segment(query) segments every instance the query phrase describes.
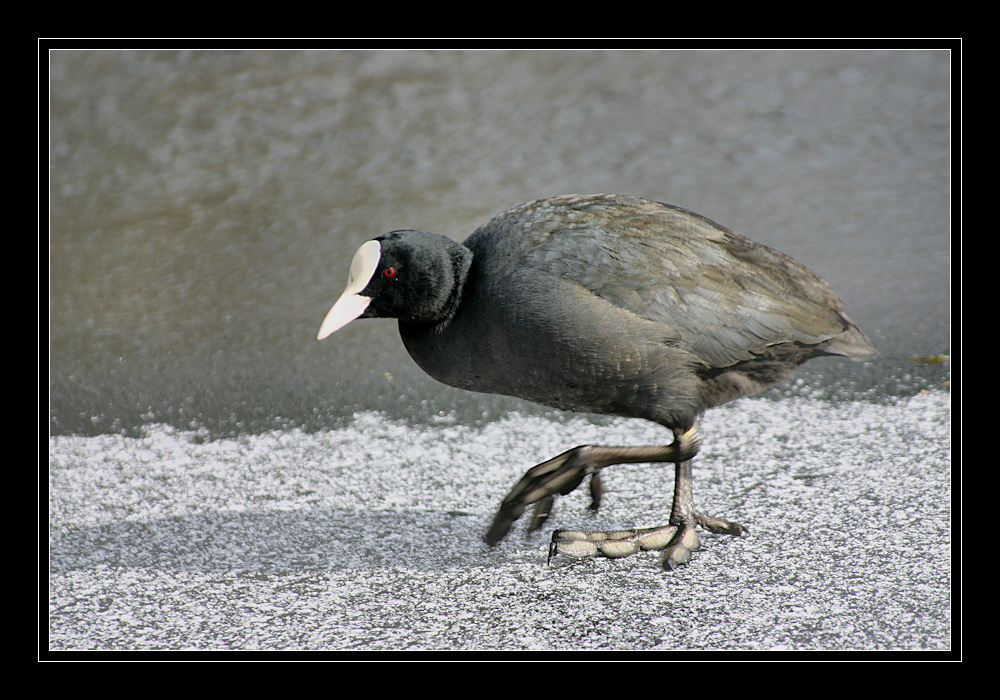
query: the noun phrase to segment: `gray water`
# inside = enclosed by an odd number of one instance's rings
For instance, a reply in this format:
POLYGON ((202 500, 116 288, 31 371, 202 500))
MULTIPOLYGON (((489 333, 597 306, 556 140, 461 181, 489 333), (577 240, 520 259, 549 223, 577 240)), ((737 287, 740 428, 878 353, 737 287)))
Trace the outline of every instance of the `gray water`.
MULTIPOLYGON (((56 52, 50 55, 49 419, 50 649, 616 649, 950 649, 950 363, 909 359, 950 354, 950 55, 943 51, 56 52), (315 330, 344 285, 350 256, 363 241, 387 230, 418 227, 462 239, 487 218, 523 201, 564 192, 630 193, 683 206, 802 261, 828 281, 882 353, 876 362, 813 361, 794 383, 710 412, 702 426, 706 443, 695 465, 696 496, 707 511, 748 524, 750 538, 703 537, 704 548, 682 572, 664 575, 654 554, 546 568, 546 534, 527 540, 519 528, 495 551, 478 541, 506 490, 528 466, 581 442, 663 442, 657 426, 556 412, 515 399, 462 392, 429 380, 406 356, 392 320, 358 321, 320 343, 315 330)), ((608 469, 609 495, 596 523, 586 520, 582 494, 558 502, 551 527, 652 525, 666 517, 672 478, 666 469, 642 465, 608 469)))

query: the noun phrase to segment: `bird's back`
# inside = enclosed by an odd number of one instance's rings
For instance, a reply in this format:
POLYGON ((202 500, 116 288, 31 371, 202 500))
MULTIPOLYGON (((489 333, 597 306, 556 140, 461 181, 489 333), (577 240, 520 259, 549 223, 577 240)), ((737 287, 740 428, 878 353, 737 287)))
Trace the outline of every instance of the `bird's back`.
POLYGON ((788 343, 822 347, 823 352, 862 359, 875 355, 874 347, 843 313, 843 304, 826 283, 806 267, 778 251, 746 239, 705 218, 681 208, 624 195, 570 195, 529 202, 503 213, 475 231, 464 243, 474 252, 482 278, 507 279, 528 275, 557 276, 578 285, 611 304, 664 326, 707 367, 720 368, 751 359, 773 345, 788 343))

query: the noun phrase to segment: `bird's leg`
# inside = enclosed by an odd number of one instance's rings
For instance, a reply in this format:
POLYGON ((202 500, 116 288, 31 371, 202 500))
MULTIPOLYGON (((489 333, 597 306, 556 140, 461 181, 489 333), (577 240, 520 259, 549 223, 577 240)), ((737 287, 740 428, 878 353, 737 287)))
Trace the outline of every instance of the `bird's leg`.
POLYGON ((664 569, 672 570, 688 562, 692 552, 700 549, 700 542, 694 527, 699 525, 714 533, 738 536, 750 533, 745 526, 716 517, 700 513, 694 506, 692 466, 690 460, 675 464, 675 489, 670 524, 679 528, 666 546, 663 558, 664 569))
POLYGON ((682 433, 676 430, 674 442, 666 446, 614 447, 586 445, 574 448, 529 469, 503 501, 484 540, 493 546, 503 538, 528 505, 536 504, 529 531, 533 531, 542 525, 549 514, 555 495, 566 495, 575 489, 587 475, 591 476, 592 510, 599 506, 602 491, 598 471, 610 465, 619 463, 682 462, 691 459, 700 448, 700 438, 693 427, 682 433))
POLYGON ((528 505, 537 504, 528 531, 537 530, 549 515, 555 494, 565 495, 577 487, 586 475, 591 475, 592 507, 600 501, 600 482, 594 483, 600 469, 612 464, 630 462, 675 462, 675 491, 669 524, 658 527, 617 531, 595 532, 576 530, 557 530, 553 534, 549 557, 559 554, 576 557, 603 556, 613 558, 628 556, 639 551, 664 550, 663 566, 671 570, 689 561, 691 553, 701 546, 694 526, 699 525, 712 532, 736 535, 748 534, 749 530, 740 524, 700 513, 694 506, 692 484, 691 458, 699 451, 700 439, 695 429, 684 432, 675 431, 675 441, 671 445, 650 447, 613 447, 581 446, 568 451, 529 470, 504 500, 485 539, 491 545, 498 543, 528 505))

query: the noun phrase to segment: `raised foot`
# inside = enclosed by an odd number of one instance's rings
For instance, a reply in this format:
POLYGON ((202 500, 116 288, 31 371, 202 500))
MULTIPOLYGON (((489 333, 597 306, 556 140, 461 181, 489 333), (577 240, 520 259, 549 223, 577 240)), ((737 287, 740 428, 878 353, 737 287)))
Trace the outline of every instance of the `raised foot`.
MULTIPOLYGON (((640 551, 663 550, 663 567, 670 571, 690 561, 691 553, 700 549, 700 542, 693 523, 648 528, 628 530, 595 532, 576 530, 558 530, 553 533, 549 551, 549 561, 557 554, 578 558, 601 556, 609 558, 619 558, 629 556, 640 551)), ((696 513, 694 519, 696 523, 715 533, 739 536, 750 532, 745 526, 719 518, 696 513)))

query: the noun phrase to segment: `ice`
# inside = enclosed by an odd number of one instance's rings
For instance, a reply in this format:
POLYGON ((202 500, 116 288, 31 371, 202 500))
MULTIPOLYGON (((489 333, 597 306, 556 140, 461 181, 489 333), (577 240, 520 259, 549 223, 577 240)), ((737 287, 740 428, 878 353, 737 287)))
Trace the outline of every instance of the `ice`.
POLYGON ((528 467, 579 443, 640 444, 669 440, 667 430, 645 421, 512 413, 478 427, 445 419, 420 425, 363 412, 343 428, 309 433, 296 429, 211 441, 163 426, 150 426, 142 438, 57 436, 50 439, 50 645, 52 649, 613 650, 738 649, 750 650, 947 649, 951 644, 951 512, 950 395, 940 390, 900 400, 893 405, 794 398, 743 400, 708 412, 701 425, 705 445, 695 462, 695 498, 704 511, 746 523, 753 535, 739 539, 705 533, 690 566, 665 574, 654 551, 619 560, 557 560, 546 566, 549 532, 556 527, 613 528, 661 524, 668 517, 673 469, 663 465, 617 465, 604 471, 607 494, 600 514, 589 519, 584 492, 559 498, 544 532, 526 539, 523 522, 494 550, 480 541, 501 498, 528 467))

